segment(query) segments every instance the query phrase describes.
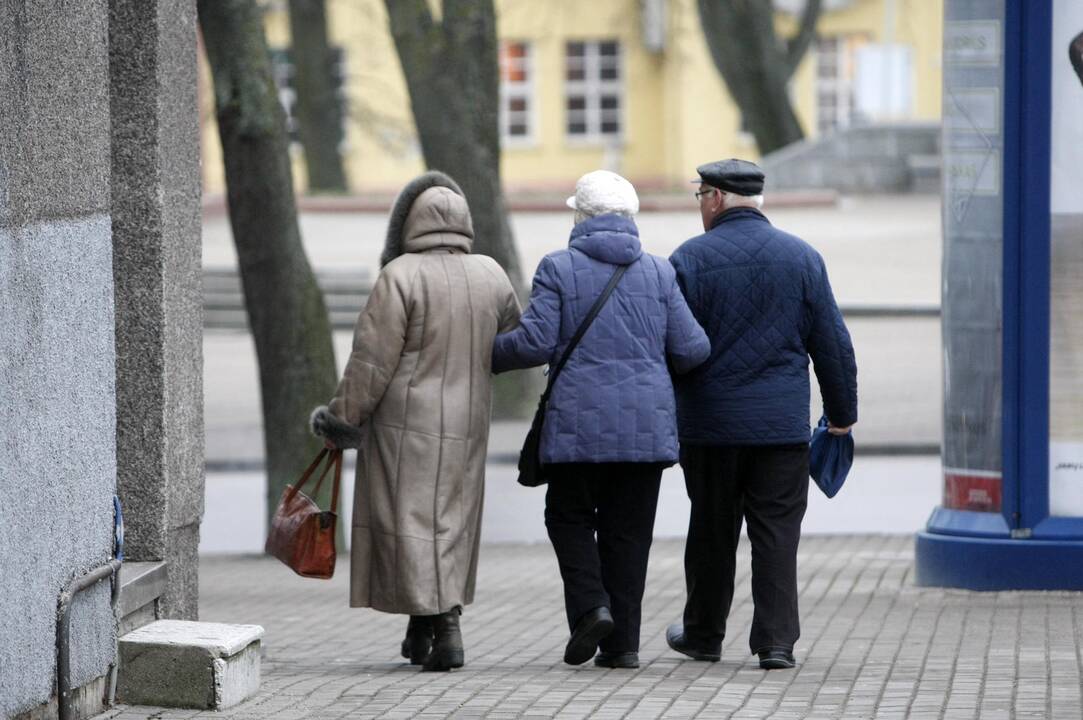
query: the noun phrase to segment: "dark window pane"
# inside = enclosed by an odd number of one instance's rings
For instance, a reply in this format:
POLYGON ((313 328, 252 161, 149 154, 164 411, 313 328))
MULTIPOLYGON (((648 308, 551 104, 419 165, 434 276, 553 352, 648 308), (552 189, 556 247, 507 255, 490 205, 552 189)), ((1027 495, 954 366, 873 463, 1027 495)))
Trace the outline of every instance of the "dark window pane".
POLYGON ((524 136, 528 135, 528 129, 526 123, 512 123, 509 128, 509 135, 514 136, 524 136))
POLYGON ((602 80, 615 80, 619 79, 619 75, 618 68, 614 67, 607 68, 603 66, 600 70, 600 76, 602 80))
POLYGON ((617 96, 609 95, 602 95, 600 101, 602 110, 614 110, 619 108, 619 99, 617 96))
POLYGON ((566 45, 566 56, 570 58, 573 57, 583 57, 585 54, 585 44, 582 42, 568 42, 566 45))
POLYGON ((567 126, 567 131, 569 135, 581 135, 586 134, 587 128, 586 123, 581 121, 570 121, 567 126))
POLYGON ((618 42, 614 41, 607 41, 599 43, 599 54, 602 56, 616 56, 618 53, 618 42))
POLYGON ((569 66, 566 73, 566 79, 570 81, 581 81, 585 79, 585 70, 581 67, 576 68, 569 66))
POLYGON ((509 110, 514 111, 525 111, 527 108, 527 103, 525 98, 510 98, 508 105, 509 110))
POLYGON ((603 120, 601 124, 601 132, 604 134, 615 134, 619 133, 619 122, 616 120, 603 120))
POLYGON ((583 96, 569 96, 567 99, 567 110, 584 110, 586 107, 586 98, 583 96))

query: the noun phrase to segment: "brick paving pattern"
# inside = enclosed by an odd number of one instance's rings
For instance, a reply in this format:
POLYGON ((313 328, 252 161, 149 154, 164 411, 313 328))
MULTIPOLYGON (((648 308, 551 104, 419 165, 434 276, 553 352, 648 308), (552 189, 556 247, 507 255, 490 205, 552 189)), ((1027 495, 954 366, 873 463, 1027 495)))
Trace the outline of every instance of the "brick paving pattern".
POLYGON ((565 666, 561 661, 567 630, 556 562, 548 544, 483 546, 476 602, 464 610, 463 623, 467 667, 450 673, 422 673, 397 656, 406 618, 346 607, 348 566, 341 564, 333 581, 299 579, 275 561, 260 557, 207 557, 201 561, 201 620, 261 624, 266 630, 261 691, 253 700, 219 713, 118 706, 97 720, 217 718, 255 719, 412 718, 773 718, 777 720, 812 718, 1010 719, 1082 717, 1080 636, 1083 594, 1062 592, 977 593, 914 587, 912 536, 814 536, 802 541, 799 565, 803 625, 796 670, 761 672, 746 643, 752 611, 749 584, 750 560, 747 541, 743 542, 735 599, 720 663, 694 662, 669 650, 664 641, 665 625, 680 618, 684 598, 683 541, 658 541, 653 548, 644 607, 641 667, 638 671, 565 666))

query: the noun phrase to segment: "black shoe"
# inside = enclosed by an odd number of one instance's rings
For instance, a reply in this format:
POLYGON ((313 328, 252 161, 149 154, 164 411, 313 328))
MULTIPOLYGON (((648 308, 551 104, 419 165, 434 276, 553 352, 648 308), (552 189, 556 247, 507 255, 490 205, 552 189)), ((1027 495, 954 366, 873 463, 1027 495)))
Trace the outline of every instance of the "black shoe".
POLYGON ((637 652, 615 652, 611 653, 603 651, 594 657, 594 665, 598 667, 612 668, 633 669, 639 668, 639 660, 637 652))
POLYGON ((425 616, 410 616, 405 637, 401 645, 401 653, 404 658, 408 659, 412 665, 421 665, 429 654, 433 643, 433 627, 430 618, 425 616))
POLYGON ((585 663, 593 657, 600 641, 611 633, 614 627, 614 623, 609 609, 603 606, 589 611, 578 621, 565 649, 564 662, 571 665, 579 665, 585 663))
POLYGON ((792 652, 782 649, 776 648, 772 648, 758 651, 759 663, 760 668, 765 670, 778 669, 791 669, 795 667, 795 659, 792 652))
POLYGON ((720 647, 696 647, 685 637, 683 623, 673 623, 666 630, 666 641, 670 648, 695 660, 715 662, 720 661, 720 647))
POLYGON ((464 654, 459 617, 462 609, 456 607, 450 611, 438 615, 430 616, 434 633, 434 639, 432 649, 424 661, 423 666, 423 671, 447 671, 454 668, 461 668, 464 664, 464 654))

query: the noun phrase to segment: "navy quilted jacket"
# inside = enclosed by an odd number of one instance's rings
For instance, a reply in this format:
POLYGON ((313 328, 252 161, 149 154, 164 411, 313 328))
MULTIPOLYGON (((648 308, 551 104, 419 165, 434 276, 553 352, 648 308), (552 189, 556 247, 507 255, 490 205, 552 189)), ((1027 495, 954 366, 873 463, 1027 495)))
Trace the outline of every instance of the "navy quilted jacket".
POLYGON ((678 455, 674 392, 666 357, 676 372, 685 372, 708 358, 709 340, 693 317, 678 287, 673 267, 662 258, 643 253, 634 221, 615 215, 603 215, 581 222, 572 230, 569 248, 551 253, 542 260, 535 275, 530 302, 515 330, 496 337, 493 353, 493 372, 556 363, 618 265, 630 266, 555 381, 544 423, 540 450, 542 463, 579 462, 676 462, 678 455))
POLYGON ((711 338, 710 360, 676 381, 680 440, 687 443, 717 445, 807 443, 810 437, 808 360, 812 358, 828 419, 836 426, 849 426, 857 421, 856 363, 851 340, 833 295, 822 256, 802 240, 773 227, 762 213, 752 208, 734 208, 723 213, 708 232, 684 242, 670 257, 692 312, 711 338))

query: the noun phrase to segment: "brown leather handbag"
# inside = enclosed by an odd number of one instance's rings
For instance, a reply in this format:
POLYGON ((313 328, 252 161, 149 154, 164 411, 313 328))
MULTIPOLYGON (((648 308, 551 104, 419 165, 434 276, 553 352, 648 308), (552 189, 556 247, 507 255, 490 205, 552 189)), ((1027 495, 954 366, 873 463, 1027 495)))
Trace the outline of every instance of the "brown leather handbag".
POLYGON ((330 450, 323 448, 295 486, 287 485, 272 520, 264 551, 279 559, 301 576, 325 579, 332 578, 336 561, 335 533, 342 468, 342 450, 330 450), (326 456, 326 463, 312 494, 317 494, 330 468, 334 466, 333 490, 330 510, 322 512, 315 502, 301 491, 326 456))

